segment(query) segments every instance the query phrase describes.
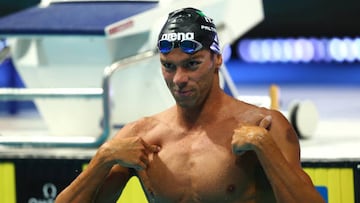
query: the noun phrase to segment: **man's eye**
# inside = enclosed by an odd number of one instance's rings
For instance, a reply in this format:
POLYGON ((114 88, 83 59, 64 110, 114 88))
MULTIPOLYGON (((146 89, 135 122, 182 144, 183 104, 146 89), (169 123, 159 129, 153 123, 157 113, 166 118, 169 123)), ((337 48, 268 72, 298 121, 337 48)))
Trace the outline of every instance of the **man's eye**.
POLYGON ((170 63, 164 63, 162 64, 164 68, 168 71, 172 71, 176 69, 176 66, 174 64, 170 63))
POLYGON ((186 66, 188 69, 192 69, 193 70, 198 68, 198 65, 202 62, 196 61, 189 61, 186 65, 186 66))

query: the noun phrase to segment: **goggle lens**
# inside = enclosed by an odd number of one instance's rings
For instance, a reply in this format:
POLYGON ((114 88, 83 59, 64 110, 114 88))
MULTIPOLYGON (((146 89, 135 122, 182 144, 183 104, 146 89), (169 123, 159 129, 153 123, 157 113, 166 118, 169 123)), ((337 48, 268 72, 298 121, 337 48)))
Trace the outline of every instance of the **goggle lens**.
POLYGON ((201 48, 201 44, 195 41, 185 40, 186 41, 182 41, 180 44, 181 49, 186 53, 193 53, 197 51, 201 48))
POLYGON ((158 44, 159 51, 162 53, 168 53, 172 50, 174 45, 173 42, 166 40, 160 40, 158 44))

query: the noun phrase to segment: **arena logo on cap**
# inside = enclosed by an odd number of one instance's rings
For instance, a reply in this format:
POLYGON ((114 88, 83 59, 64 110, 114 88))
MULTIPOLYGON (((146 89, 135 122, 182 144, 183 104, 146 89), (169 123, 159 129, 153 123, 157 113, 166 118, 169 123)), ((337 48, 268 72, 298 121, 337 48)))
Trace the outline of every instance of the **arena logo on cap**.
POLYGON ((168 33, 162 34, 161 39, 162 40, 175 41, 190 40, 194 40, 195 36, 194 37, 194 32, 190 32, 182 33, 184 32, 181 32, 177 33, 168 33))

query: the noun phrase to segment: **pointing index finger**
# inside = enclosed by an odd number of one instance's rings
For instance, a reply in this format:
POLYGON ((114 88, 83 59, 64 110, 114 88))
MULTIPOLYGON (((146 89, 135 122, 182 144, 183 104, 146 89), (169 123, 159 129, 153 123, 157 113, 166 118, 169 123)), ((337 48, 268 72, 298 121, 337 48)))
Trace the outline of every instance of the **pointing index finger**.
POLYGON ((150 150, 148 151, 155 153, 159 152, 161 148, 159 147, 161 146, 155 145, 151 145, 146 142, 143 140, 142 139, 142 143, 146 150, 150 150))

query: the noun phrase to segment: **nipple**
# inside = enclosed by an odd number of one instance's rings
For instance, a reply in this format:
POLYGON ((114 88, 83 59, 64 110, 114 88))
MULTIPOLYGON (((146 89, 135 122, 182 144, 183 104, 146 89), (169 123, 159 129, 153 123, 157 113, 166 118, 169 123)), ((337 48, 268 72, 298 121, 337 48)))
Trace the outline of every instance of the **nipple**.
POLYGON ((234 184, 230 184, 227 188, 226 191, 229 193, 233 193, 234 192, 236 188, 234 184))

